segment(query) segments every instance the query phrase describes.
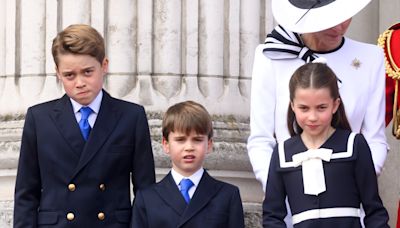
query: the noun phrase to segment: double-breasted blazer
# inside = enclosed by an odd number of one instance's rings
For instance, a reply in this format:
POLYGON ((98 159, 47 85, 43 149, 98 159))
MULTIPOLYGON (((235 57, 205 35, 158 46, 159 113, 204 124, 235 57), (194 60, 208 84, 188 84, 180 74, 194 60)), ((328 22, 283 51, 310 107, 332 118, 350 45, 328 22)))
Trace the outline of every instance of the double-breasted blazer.
POLYGON ((47 227, 90 227, 125 228, 129 226, 131 214, 131 180, 133 185, 133 192, 155 182, 154 162, 147 119, 142 106, 113 98, 103 90, 103 97, 97 118, 87 142, 82 137, 69 97, 65 95, 59 99, 40 104, 29 108, 27 112, 23 131, 15 191, 14 222, 14 228, 47 227))
POLYGON ((135 198, 134 202, 131 228, 205 228, 244 228, 244 220, 243 209, 238 187, 219 181, 213 178, 205 171, 193 196, 189 204, 186 203, 170 173, 158 183, 144 189, 139 190, 135 198))

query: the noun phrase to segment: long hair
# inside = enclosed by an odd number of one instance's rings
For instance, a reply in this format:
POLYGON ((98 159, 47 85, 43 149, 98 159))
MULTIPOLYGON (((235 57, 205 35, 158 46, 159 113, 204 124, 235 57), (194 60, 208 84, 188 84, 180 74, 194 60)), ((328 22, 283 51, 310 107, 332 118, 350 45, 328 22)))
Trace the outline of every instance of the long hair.
MULTIPOLYGON (((340 97, 338 85, 338 79, 334 72, 324 63, 308 63, 298 68, 294 73, 289 82, 290 102, 292 103, 294 99, 296 89, 299 88, 306 89, 310 88, 317 89, 327 88, 330 92, 331 98, 335 100, 340 97)), ((351 128, 345 113, 345 109, 342 100, 339 105, 338 109, 333 115, 331 123, 331 127, 344 129, 351 130, 351 128)), ((297 134, 301 134, 303 130, 296 121, 295 114, 292 109, 290 103, 288 109, 287 123, 290 135, 293 136, 297 134)))

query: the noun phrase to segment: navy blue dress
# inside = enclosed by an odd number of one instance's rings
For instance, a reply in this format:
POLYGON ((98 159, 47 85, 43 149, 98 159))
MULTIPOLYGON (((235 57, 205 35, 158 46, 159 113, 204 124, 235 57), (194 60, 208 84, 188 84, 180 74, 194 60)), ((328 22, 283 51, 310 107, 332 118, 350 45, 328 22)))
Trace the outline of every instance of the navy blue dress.
POLYGON ((333 228, 356 228, 361 227, 359 216, 354 214, 359 211, 361 203, 365 211, 364 225, 373 228, 388 227, 388 214, 382 203, 378 190, 377 179, 373 164, 371 153, 365 138, 360 134, 355 134, 345 130, 337 129, 321 147, 334 150, 330 162, 323 161, 326 191, 316 196, 304 194, 302 171, 302 166, 294 167, 292 160, 292 155, 307 151, 307 149, 299 135, 286 140, 284 144, 276 146, 272 155, 265 197, 263 204, 263 227, 286 227, 284 219, 287 213, 285 200, 287 196, 293 218, 294 228, 316 227, 333 228))

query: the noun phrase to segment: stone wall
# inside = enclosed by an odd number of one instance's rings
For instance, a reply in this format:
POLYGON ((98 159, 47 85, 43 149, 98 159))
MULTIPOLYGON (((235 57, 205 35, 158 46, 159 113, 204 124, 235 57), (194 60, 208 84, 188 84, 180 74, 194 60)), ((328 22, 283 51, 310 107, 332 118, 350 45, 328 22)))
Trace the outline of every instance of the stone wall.
MULTIPOLYGON (((68 25, 75 23, 87 23, 96 28, 105 38, 110 65, 110 71, 105 82, 105 87, 113 96, 144 105, 147 111, 156 161, 156 171, 158 179, 165 175, 170 165, 168 158, 162 152, 160 143, 161 137, 160 125, 162 113, 170 105, 183 100, 191 99, 201 103, 212 113, 215 129, 215 148, 207 159, 205 166, 213 176, 239 186, 246 211, 246 227, 261 227, 261 204, 263 196, 260 184, 254 178, 245 147, 249 131, 250 86, 253 56, 256 45, 263 42, 265 34, 275 26, 270 11, 270 0, 247 1, 241 0, 115 0, 111 1, 103 0, 1 0, 0 5, 0 227, 11 228, 14 186, 24 114, 28 106, 59 97, 63 94, 63 90, 55 75, 55 67, 50 53, 51 42, 56 33, 68 25)), ((366 42, 375 43, 379 33, 399 19, 400 2, 391 0, 374 1, 353 20, 348 36, 366 42), (388 16, 386 12, 392 12, 396 17, 388 16)), ((398 165, 399 161, 399 142, 390 137, 392 149, 379 182, 383 199, 390 212, 392 227, 395 220, 399 191, 398 165)))

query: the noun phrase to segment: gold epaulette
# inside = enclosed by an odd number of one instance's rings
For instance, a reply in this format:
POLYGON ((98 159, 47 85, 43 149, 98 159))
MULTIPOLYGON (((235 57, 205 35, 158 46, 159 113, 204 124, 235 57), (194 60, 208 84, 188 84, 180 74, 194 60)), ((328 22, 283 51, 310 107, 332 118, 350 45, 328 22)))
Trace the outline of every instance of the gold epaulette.
POLYGON ((394 30, 390 29, 389 29, 380 34, 380 35, 378 39, 378 46, 380 46, 385 52, 384 59, 385 57, 385 67, 387 75, 392 78, 396 80, 400 80, 400 69, 396 64, 394 61, 393 56, 391 52, 390 45, 392 34, 394 30))
POLYGON ((400 111, 398 108, 398 91, 400 76, 400 69, 395 62, 393 57, 391 48, 390 47, 392 35, 394 31, 393 29, 388 29, 381 34, 378 39, 378 46, 384 49, 385 67, 387 76, 395 80, 395 89, 393 107, 393 123, 392 134, 398 139, 400 139, 400 111))

